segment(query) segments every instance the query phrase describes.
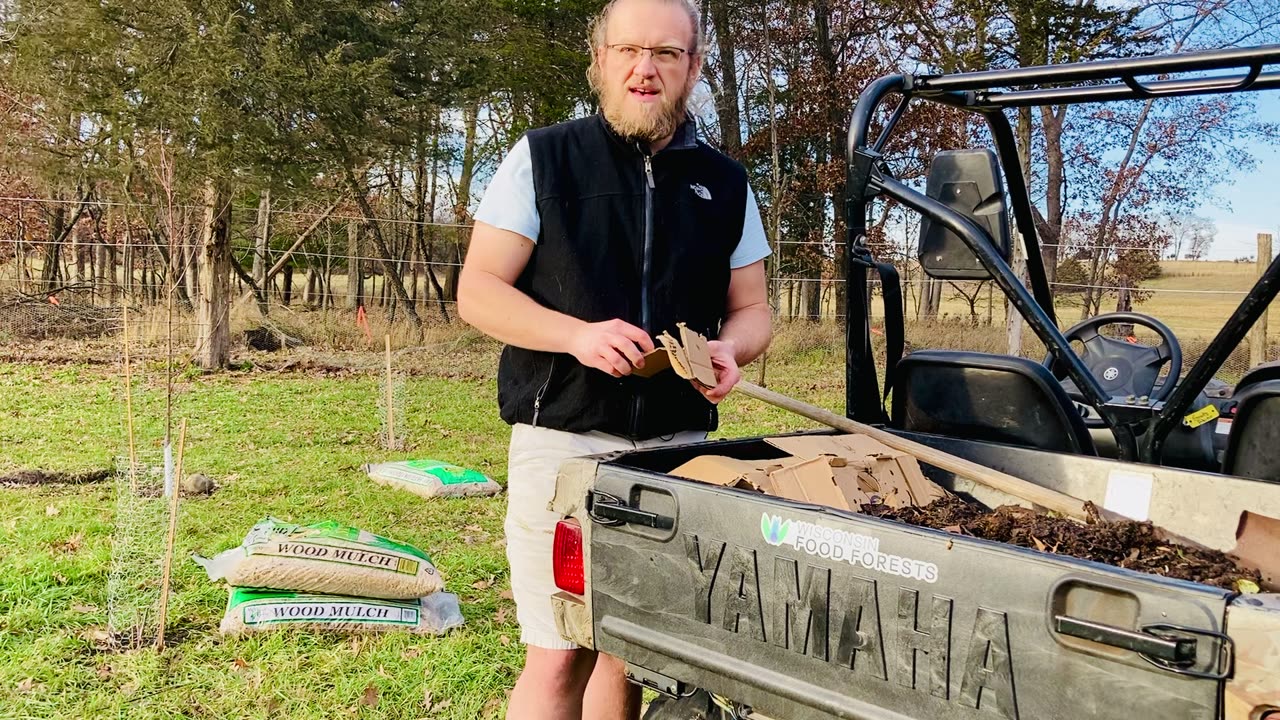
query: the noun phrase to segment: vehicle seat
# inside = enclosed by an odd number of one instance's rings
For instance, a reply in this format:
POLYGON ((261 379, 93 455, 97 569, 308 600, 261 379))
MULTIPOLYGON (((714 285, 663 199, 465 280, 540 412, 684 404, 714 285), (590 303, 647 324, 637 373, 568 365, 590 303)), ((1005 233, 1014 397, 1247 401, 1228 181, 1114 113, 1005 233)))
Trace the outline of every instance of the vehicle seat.
POLYGON ((919 350, 906 355, 898 365, 893 389, 891 425, 900 430, 1079 454, 1096 455, 1094 444, 1084 423, 1075 407, 1051 372, 1041 364, 1025 358, 974 352, 943 350, 919 350))
POLYGON ((1236 407, 1223 460, 1223 473, 1262 480, 1280 482, 1280 427, 1280 363, 1269 363, 1250 370, 1235 388, 1232 400, 1236 407))

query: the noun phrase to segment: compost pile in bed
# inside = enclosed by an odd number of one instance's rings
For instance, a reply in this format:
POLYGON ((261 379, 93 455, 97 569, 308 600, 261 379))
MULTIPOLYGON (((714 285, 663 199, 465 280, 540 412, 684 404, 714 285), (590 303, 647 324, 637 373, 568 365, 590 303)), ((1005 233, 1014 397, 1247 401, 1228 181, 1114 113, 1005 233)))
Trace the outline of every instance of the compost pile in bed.
POLYGON ((1177 545, 1161 538, 1159 530, 1149 522, 1124 521, 1098 521, 1084 524, 1065 518, 1051 516, 1017 506, 1003 506, 990 511, 955 496, 947 496, 922 507, 907 506, 892 508, 882 505, 863 505, 862 511, 868 515, 1083 559, 1097 561, 1123 568, 1230 589, 1237 589, 1237 581, 1260 582, 1259 571, 1240 567, 1222 552, 1177 545))

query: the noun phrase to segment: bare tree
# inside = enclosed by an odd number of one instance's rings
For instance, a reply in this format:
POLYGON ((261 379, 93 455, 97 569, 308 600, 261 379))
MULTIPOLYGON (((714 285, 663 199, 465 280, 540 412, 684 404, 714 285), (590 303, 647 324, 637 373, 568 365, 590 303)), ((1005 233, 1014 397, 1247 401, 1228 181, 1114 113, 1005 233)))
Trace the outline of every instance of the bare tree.
POLYGON ((1193 215, 1166 215, 1161 222, 1164 231, 1169 237, 1171 246, 1168 258, 1176 260, 1182 257, 1191 260, 1200 260, 1208 250, 1216 236, 1216 225, 1209 219, 1193 215), (1187 254, 1182 254, 1185 248, 1187 254))

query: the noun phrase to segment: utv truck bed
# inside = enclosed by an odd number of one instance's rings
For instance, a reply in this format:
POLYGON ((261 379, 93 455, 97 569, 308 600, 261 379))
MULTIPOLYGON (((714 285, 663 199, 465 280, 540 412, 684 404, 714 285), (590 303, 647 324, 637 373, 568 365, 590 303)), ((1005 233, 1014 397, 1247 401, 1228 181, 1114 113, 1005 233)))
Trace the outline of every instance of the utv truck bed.
MULTIPOLYGON (((1224 718, 1258 720, 1280 709, 1280 595, 1250 595, 1037 551, 670 476, 667 472, 698 455, 715 454, 754 460, 781 456, 762 437, 571 460, 562 469, 553 508, 582 526, 586 593, 554 597, 563 636, 626 660, 636 681, 675 696, 700 688, 751 707, 764 716, 797 720, 836 718, 1224 718)), ((1154 524, 1214 549, 1231 551, 1243 510, 1280 519, 1280 484, 929 436, 912 439, 1097 504, 1145 507, 1154 524)), ((927 475, 948 489, 992 507, 1020 501, 926 466, 927 475)))

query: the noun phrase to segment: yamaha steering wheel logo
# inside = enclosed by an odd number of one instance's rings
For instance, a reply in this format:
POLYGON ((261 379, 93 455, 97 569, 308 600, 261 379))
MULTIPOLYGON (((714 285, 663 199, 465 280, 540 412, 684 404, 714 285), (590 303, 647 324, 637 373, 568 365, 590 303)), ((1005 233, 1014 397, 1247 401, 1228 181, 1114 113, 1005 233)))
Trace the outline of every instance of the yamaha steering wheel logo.
POLYGON ((1103 373, 1103 378, 1107 381, 1113 381, 1117 379, 1120 374, 1118 368, 1113 366, 1105 369, 1103 373))

